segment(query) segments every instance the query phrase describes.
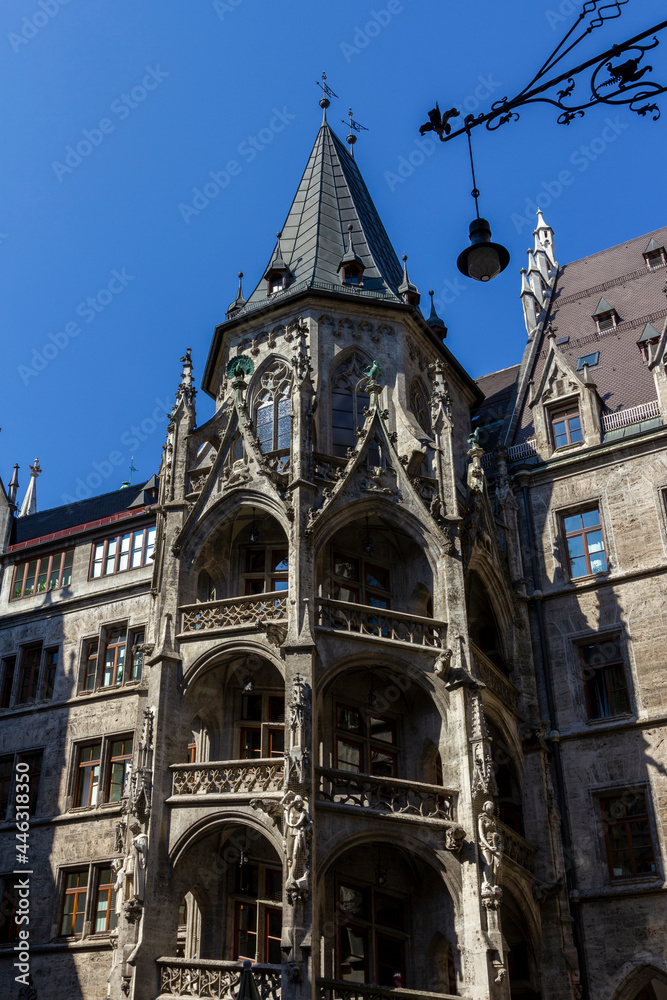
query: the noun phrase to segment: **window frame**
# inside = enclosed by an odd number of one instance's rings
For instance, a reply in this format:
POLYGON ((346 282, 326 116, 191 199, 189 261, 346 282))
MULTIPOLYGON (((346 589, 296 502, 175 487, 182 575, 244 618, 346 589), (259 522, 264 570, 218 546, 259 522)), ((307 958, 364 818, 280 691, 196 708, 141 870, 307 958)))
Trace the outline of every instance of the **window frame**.
POLYGON ((0 923, 0 947, 14 944, 18 937, 19 927, 13 919, 18 909, 19 896, 17 891, 19 887, 20 875, 7 871, 0 876, 0 911, 4 918, 0 923))
POLYGON ((13 654, 2 658, 2 686, 0 690, 0 710, 8 709, 12 707, 13 697, 13 691, 17 677, 16 665, 17 659, 17 655, 13 654))
POLYGON ((587 721, 595 723, 633 715, 630 685, 628 681, 628 667, 624 653, 623 635, 617 632, 606 636, 594 635, 576 641, 576 652, 583 684, 587 716, 587 721), (611 710, 608 714, 594 714, 593 692, 591 688, 593 684, 592 674, 602 673, 605 699, 611 710), (627 704, 626 708, 617 707, 617 694, 622 688, 614 688, 607 672, 616 667, 620 668, 623 685, 623 690, 627 704), (601 649, 602 662, 598 665, 585 662, 584 651, 593 647, 601 649), (610 660, 605 656, 603 647, 612 643, 617 647, 618 655, 610 660), (587 671, 592 675, 587 677, 587 671))
POLYGON ((371 361, 359 352, 353 351, 340 361, 334 358, 335 366, 330 372, 330 388, 329 392, 330 410, 331 454, 336 457, 347 458, 347 450, 356 446, 358 436, 357 432, 363 427, 365 420, 363 409, 370 406, 370 397, 366 389, 368 378, 363 373, 363 367, 371 365, 371 361), (348 410, 333 406, 336 394, 351 397, 350 416, 350 426, 335 422, 335 413, 348 413, 348 410))
POLYGON ((339 980, 353 983, 359 980, 344 978, 341 965, 342 957, 342 932, 349 927, 359 932, 365 941, 364 970, 363 985, 377 985, 387 989, 388 984, 380 984, 378 939, 388 940, 401 946, 401 961, 399 970, 403 988, 410 988, 405 981, 409 966, 408 957, 408 947, 411 942, 411 923, 409 905, 409 899, 386 890, 384 886, 379 888, 370 883, 363 883, 353 878, 342 877, 337 873, 334 880, 336 922, 338 926, 335 957, 336 975, 339 980), (402 928, 392 927, 379 921, 377 917, 377 896, 395 901, 401 908, 404 918, 402 928), (340 889, 343 887, 362 893, 365 898, 365 916, 351 915, 348 920, 340 907, 340 889), (368 982, 369 971, 372 967, 373 980, 368 982))
POLYGON ((28 643, 20 648, 18 679, 15 695, 15 706, 24 706, 33 704, 37 701, 40 688, 40 681, 44 652, 43 641, 28 643), (26 662, 28 656, 33 652, 37 653, 36 659, 32 662, 26 662), (28 677, 28 684, 24 683, 28 677), (28 691, 23 692, 26 686, 28 691))
POLYGON ((666 262, 665 249, 663 246, 658 249, 644 253, 643 256, 648 270, 651 271, 656 270, 664 266, 666 262), (652 265, 651 260, 656 257, 660 257, 659 263, 652 265))
POLYGON ((352 592, 357 592, 360 600, 354 601, 346 600, 346 603, 357 603, 364 607, 377 607, 378 611, 390 611, 393 592, 391 588, 391 569, 374 560, 368 559, 361 555, 352 555, 339 548, 332 548, 331 557, 331 574, 332 586, 331 591, 333 600, 344 600, 335 596, 338 586, 352 592), (367 582, 367 573, 373 570, 380 571, 387 574, 387 580, 390 589, 385 589, 367 582), (355 563, 358 568, 356 579, 344 576, 335 572, 337 561, 355 563), (385 603, 381 604, 372 604, 372 597, 385 603))
POLYGON ((146 625, 131 625, 126 621, 118 621, 103 625, 97 635, 85 637, 82 641, 80 656, 78 695, 84 696, 107 691, 117 690, 130 684, 140 683, 143 674, 144 656, 143 650, 134 648, 145 643, 146 625), (110 681, 106 683, 108 670, 107 666, 108 654, 110 649, 116 649, 116 654, 111 668, 110 681), (111 643, 110 639, 116 632, 124 632, 124 642, 111 643), (124 650, 122 663, 119 662, 121 650, 124 650))
POLYGON ((655 849, 659 843, 653 821, 652 804, 649 786, 631 786, 611 788, 598 791, 595 796, 597 800, 604 845, 604 855, 606 859, 609 879, 611 883, 640 879, 654 879, 659 877, 658 865, 659 851, 655 849), (633 842, 631 832, 626 841, 626 849, 629 856, 631 871, 628 873, 614 874, 613 853, 609 833, 610 827, 630 827, 644 821, 648 831, 652 870, 640 872, 636 870, 636 846, 633 842), (632 818, 623 817, 611 822, 605 812, 605 803, 622 800, 627 796, 641 796, 644 801, 644 812, 632 818))
POLYGON ((257 890, 241 890, 236 884, 229 894, 230 904, 233 910, 233 935, 232 950, 234 959, 247 958, 254 962, 277 964, 269 962, 269 950, 270 940, 276 940, 275 936, 270 939, 268 934, 270 913, 279 913, 281 918, 281 930, 283 913, 282 900, 282 870, 278 863, 249 856, 247 860, 248 865, 257 869, 257 890), (255 955, 242 955, 239 947, 240 925, 240 911, 244 907, 254 911, 255 929, 249 933, 255 935, 255 955), (279 899, 269 895, 269 873, 281 875, 281 895, 279 899))
POLYGON ((29 804, 18 804, 18 811, 28 811, 31 819, 37 817, 37 810, 40 782, 44 753, 44 747, 35 747, 0 755, 0 763, 9 762, 9 774, 4 781, 0 775, 0 823, 14 822, 16 800, 15 795, 17 768, 18 763, 27 763, 30 758, 39 758, 39 768, 29 767, 28 772, 22 770, 21 774, 29 777, 29 804), (6 786, 7 792, 7 800, 3 810, 2 806, 2 791, 6 786))
POLYGON ((343 701, 333 700, 333 755, 335 768, 350 774, 395 778, 399 778, 399 761, 402 749, 398 737, 398 719, 380 712, 375 713, 363 707, 358 707, 343 701), (360 749, 361 766, 358 772, 340 766, 338 748, 340 743, 360 749), (373 751, 382 753, 393 760, 393 775, 386 775, 373 770, 373 751), (390 726, 393 736, 393 742, 385 741, 372 736, 370 721, 374 719, 381 721, 390 726), (339 726, 339 709, 355 713, 359 718, 359 729, 355 731, 339 726))
POLYGON ((560 538, 562 539, 563 551, 565 555, 565 563, 570 581, 575 582, 608 573, 610 569, 609 554, 607 535, 603 521, 600 500, 572 509, 558 512, 560 538), (591 566, 591 555, 586 538, 588 534, 599 531, 602 539, 602 553, 605 565, 603 569, 592 571, 591 566), (581 557, 570 553, 569 538, 582 537, 584 541, 584 553, 587 572, 574 576, 572 568, 572 560, 581 557), (569 517, 580 516, 582 520, 582 527, 580 531, 567 531, 565 522, 569 517), (598 523, 587 527, 583 526, 583 516, 597 510, 598 518, 598 523))
POLYGON ((125 730, 120 732, 93 736, 73 742, 70 760, 68 811, 90 810, 110 806, 120 806, 123 798, 109 799, 112 781, 113 764, 112 749, 115 743, 130 743, 132 748, 123 753, 122 758, 127 762, 125 769, 124 788, 134 768, 135 740, 135 732, 125 730), (84 769, 98 767, 96 783, 91 782, 86 802, 80 801, 86 779, 81 775, 84 769), (99 746, 99 754, 97 758, 82 762, 82 752, 99 746))
POLYGON ((584 443, 583 426, 579 401, 575 399, 569 403, 548 410, 550 434, 553 448, 557 451, 574 445, 580 445, 584 443), (563 435, 556 432, 556 422, 564 422, 565 432, 567 439, 563 444, 558 444, 558 437, 563 435), (581 434, 581 438, 573 441, 570 420, 579 420, 579 427, 575 429, 581 434))
POLYGON ((10 601, 21 600, 27 597, 35 596, 70 586, 72 577, 73 563, 75 548, 66 549, 49 553, 14 564, 11 589, 9 599, 10 601), (35 572, 33 578, 33 588, 29 594, 24 593, 28 577, 28 569, 31 563, 35 563, 35 572), (59 565, 57 569, 57 581, 55 586, 50 586, 55 560, 59 560, 59 565), (23 569, 22 580, 19 589, 19 594, 15 593, 20 569, 23 569), (44 586, 39 588, 39 578, 44 576, 44 586), (41 567, 45 562, 46 570, 41 567))
POLYGON ((154 560, 156 536, 157 529, 155 524, 149 524, 139 528, 131 528, 127 531, 92 541, 88 577, 89 581, 102 579, 148 566, 153 564, 154 560), (139 565, 133 565, 135 551, 140 551, 141 555, 139 565), (127 561, 128 565, 120 570, 119 565, 123 555, 127 555, 127 561), (114 562, 112 570, 107 570, 107 564, 113 558, 114 562), (123 549, 122 543, 125 538, 129 538, 127 549, 123 549), (137 547, 136 540, 137 535, 142 535, 141 544, 137 547), (110 545, 115 545, 114 551, 110 556, 108 551, 110 545), (100 572, 95 574, 95 566, 100 563, 100 572), (101 545, 101 554, 98 559, 97 550, 101 545))
POLYGON ((285 716, 285 694, 277 689, 265 689, 260 691, 254 691, 251 696, 262 699, 260 710, 261 719, 253 718, 244 715, 244 699, 250 696, 241 691, 235 717, 234 753, 238 752, 238 760, 269 759, 280 760, 284 758, 285 716), (245 733, 259 733, 259 753, 244 757, 244 749, 243 745, 245 733), (283 722, 272 719, 272 702, 277 701, 283 702, 283 722), (272 741, 276 734, 282 735, 283 747, 276 752, 272 752, 272 741))
POLYGON ((246 568, 239 571, 240 585, 244 596, 259 596, 267 593, 282 592, 287 593, 289 584, 289 551, 287 541, 283 543, 276 543, 248 545, 242 545, 239 550, 240 566, 246 568), (250 569, 250 562, 252 555, 264 552, 264 566, 263 571, 250 569), (279 570, 270 568, 276 563, 275 555, 284 554, 284 558, 287 562, 287 569, 279 570), (258 583, 261 578, 263 590, 259 591, 250 590, 249 586, 253 583, 258 583), (281 588, 274 585, 283 582, 287 585, 281 588))
POLYGON ((82 940, 90 937, 98 939, 109 936, 117 925, 117 916, 115 912, 115 876, 112 859, 63 866, 58 873, 58 888, 55 931, 54 936, 59 939, 82 940), (107 927, 103 930, 95 930, 99 911, 98 907, 101 892, 106 893, 105 922, 107 927), (69 932, 63 930, 63 923, 66 916, 65 911, 68 896, 75 896, 75 903, 72 912, 69 932), (79 885, 68 888, 68 880, 73 876, 86 877, 85 886, 79 885), (83 914, 80 931, 75 931, 76 916, 83 914), (109 873, 110 881, 101 884, 101 879, 105 872, 109 873), (81 906, 77 906, 78 897, 83 897, 81 906))

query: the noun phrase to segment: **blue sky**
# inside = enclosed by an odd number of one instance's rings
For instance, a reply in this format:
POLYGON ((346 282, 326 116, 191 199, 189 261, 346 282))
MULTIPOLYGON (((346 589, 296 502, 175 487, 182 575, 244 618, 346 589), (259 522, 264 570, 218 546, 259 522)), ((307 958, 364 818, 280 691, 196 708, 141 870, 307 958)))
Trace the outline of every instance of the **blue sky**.
MULTIPOLYGON (((597 108, 566 127, 557 124, 554 109, 538 104, 495 133, 472 132, 482 213, 513 256, 507 271, 488 285, 464 280, 454 266, 474 214, 465 137, 418 154, 418 128, 435 102, 479 112, 522 89, 577 16, 575 0, 479 0, 474 5, 428 0, 323 3, 319 0, 160 0, 159 4, 126 0, 5 0, 0 11, 3 142, 0 246, 5 357, 0 472, 6 486, 14 463, 20 463, 21 498, 35 455, 44 469, 37 488, 40 509, 119 487, 133 456, 137 483, 156 471, 184 348, 192 346, 197 379, 203 370, 213 329, 236 294, 236 272, 243 269, 246 295, 264 270, 322 119, 315 83, 324 68, 337 95, 328 118, 344 138, 347 107, 366 128, 356 146, 356 157, 396 251, 409 254, 409 273, 424 295, 433 287, 449 330, 448 345, 474 377, 519 361, 525 342, 519 275, 533 232, 528 220, 537 200, 555 231, 556 254, 561 264, 666 224, 662 172, 666 148, 667 100, 658 123, 621 109, 597 108)), ((621 18, 593 32, 576 63, 656 23, 661 13, 654 0, 628 0, 621 18)), ((666 38, 650 55, 656 77, 667 83, 666 38)), ((212 401, 198 394, 200 423, 212 414, 212 401)))

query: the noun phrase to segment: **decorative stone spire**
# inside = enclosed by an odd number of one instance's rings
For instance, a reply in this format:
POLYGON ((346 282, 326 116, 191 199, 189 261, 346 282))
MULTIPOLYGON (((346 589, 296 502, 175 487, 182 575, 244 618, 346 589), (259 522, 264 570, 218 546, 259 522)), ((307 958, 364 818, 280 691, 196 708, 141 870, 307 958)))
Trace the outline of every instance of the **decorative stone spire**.
POLYGON ((529 337, 537 325, 537 316, 539 312, 539 304, 535 296, 527 277, 526 268, 521 268, 521 291, 520 295, 522 302, 526 327, 529 337))
POLYGON ((537 265, 532 251, 527 249, 528 259, 528 280, 535 296, 540 306, 544 303, 544 287, 541 273, 537 265))
POLYGON ((430 288, 428 293, 431 300, 431 309, 430 314, 426 321, 428 325, 432 328, 435 333, 445 339, 447 334, 447 328, 444 322, 437 313, 434 302, 434 290, 430 288))
POLYGON ((226 313, 226 318, 229 319, 242 309, 246 302, 243 296, 242 289, 242 284, 243 272, 239 271, 238 274, 239 281, 237 294, 235 299, 229 306, 226 313))
POLYGON ((42 471, 37 458, 36 457, 34 464, 29 466, 30 470, 30 480, 18 517, 33 515, 37 512, 36 491, 36 479, 42 471))
POLYGON ((535 239, 534 252, 541 250, 545 253, 549 261, 551 267, 557 266, 554 247, 554 233, 551 227, 544 221, 541 209, 537 209, 537 226, 533 234, 535 239))
POLYGON ((196 390, 194 386, 193 372, 193 368, 191 356, 191 348, 188 347, 185 354, 180 360, 183 366, 183 370, 181 376, 181 380, 178 387, 176 395, 177 405, 182 398, 189 407, 193 405, 196 394, 196 390))
POLYGON ((401 285, 399 285, 398 290, 405 302, 411 305, 418 306, 420 299, 420 294, 416 286, 409 280, 407 269, 407 255, 402 255, 403 265, 403 279, 401 285))
POLYGON ((19 465, 15 463, 14 467, 12 477, 9 483, 8 492, 8 499, 11 504, 16 505, 16 501, 19 484, 18 473, 19 465))

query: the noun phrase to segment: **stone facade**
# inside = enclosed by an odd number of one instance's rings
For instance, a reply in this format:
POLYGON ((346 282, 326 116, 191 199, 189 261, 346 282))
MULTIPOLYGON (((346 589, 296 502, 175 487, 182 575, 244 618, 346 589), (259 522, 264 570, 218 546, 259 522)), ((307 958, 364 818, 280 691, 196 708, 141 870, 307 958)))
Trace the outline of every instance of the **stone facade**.
POLYGON ((261 997, 339 1000, 467 996, 476 1000, 566 1000, 662 996, 663 938, 654 931, 663 901, 661 756, 660 587, 666 526, 660 427, 606 444, 591 379, 553 352, 541 388, 574 380, 594 436, 556 456, 550 453, 549 405, 534 435, 521 413, 535 395, 534 360, 559 282, 551 231, 538 219, 534 273, 524 279, 530 342, 523 365, 474 383, 446 348, 441 320, 420 313, 418 292, 395 257, 353 159, 324 122, 267 272, 247 303, 241 290, 214 336, 201 387, 216 400, 216 415, 198 427, 192 357, 186 352, 157 480, 71 507, 36 514, 33 470, 30 509, 16 518, 16 485, 0 492, 4 544, 0 644, 0 763, 6 791, 0 847, 3 892, 0 974, 7 996, 153 1000, 171 997, 235 998, 242 987, 242 959, 250 958, 261 997), (25 772, 38 790, 29 820, 30 984, 14 983, 20 893, 15 794, 25 772), (572 581, 561 512, 591 511, 591 496, 601 505, 607 565, 572 581), (618 874, 607 865, 609 830, 620 839, 616 801, 627 804, 629 824, 649 823, 653 870, 618 874), (590 718, 598 672, 615 669, 605 693, 622 710, 590 718), (601 634, 612 650, 610 664, 579 660, 601 634))

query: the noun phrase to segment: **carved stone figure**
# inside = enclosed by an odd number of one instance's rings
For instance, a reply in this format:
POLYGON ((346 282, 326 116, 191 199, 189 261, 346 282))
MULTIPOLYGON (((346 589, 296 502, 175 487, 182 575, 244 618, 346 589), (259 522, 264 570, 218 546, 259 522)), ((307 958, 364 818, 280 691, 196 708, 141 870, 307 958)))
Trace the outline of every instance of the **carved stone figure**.
POLYGON ((126 874, 123 859, 114 859, 111 864, 116 876, 114 884, 115 900, 115 912, 117 916, 120 916, 123 910, 126 874))
POLYGON ((445 845, 447 849, 453 852, 458 853, 461 849, 465 840, 466 833, 463 827, 448 827, 445 832, 445 845))
POLYGON ((478 818, 478 837, 480 849, 483 860, 483 890, 485 885, 493 887, 497 886, 499 873, 501 868, 504 848, 503 838, 499 828, 493 801, 489 800, 484 803, 478 818))
POLYGON ((434 673, 440 678, 445 681, 448 679, 451 669, 451 662, 453 654, 451 647, 440 651, 434 665, 434 673))
POLYGON ((138 900, 143 901, 145 892, 145 880, 148 852, 148 838, 147 834, 141 832, 139 825, 133 822, 130 829, 133 834, 132 847, 135 853, 134 866, 134 895, 138 900))
POLYGON ((288 881, 298 878, 307 869, 308 855, 308 841, 311 835, 312 821, 307 809, 307 804, 303 797, 288 791, 283 797, 281 803, 283 810, 283 826, 284 849, 287 860, 287 871, 288 881))

